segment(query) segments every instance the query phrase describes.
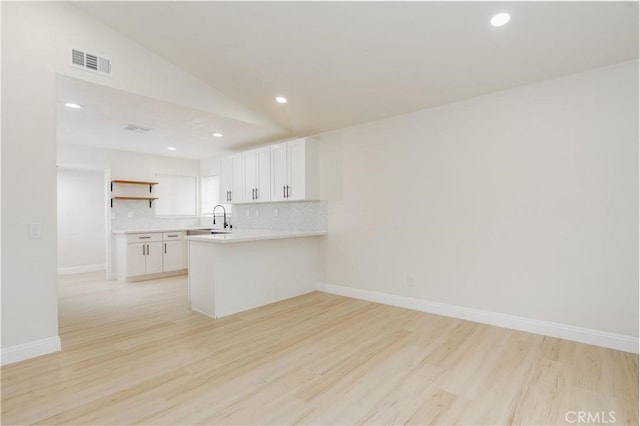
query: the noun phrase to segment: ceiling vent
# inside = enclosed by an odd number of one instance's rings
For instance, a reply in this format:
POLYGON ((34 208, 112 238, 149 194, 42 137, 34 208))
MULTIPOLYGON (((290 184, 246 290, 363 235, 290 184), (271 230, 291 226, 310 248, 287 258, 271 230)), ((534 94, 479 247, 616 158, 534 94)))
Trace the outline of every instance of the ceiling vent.
POLYGON ((127 124, 125 128, 122 130, 127 131, 129 131, 137 133, 146 133, 150 131, 152 129, 139 126, 131 124, 127 124))
POLYGON ((104 75, 111 76, 111 60, 108 58, 89 53, 79 49, 71 48, 71 65, 89 71, 104 75))

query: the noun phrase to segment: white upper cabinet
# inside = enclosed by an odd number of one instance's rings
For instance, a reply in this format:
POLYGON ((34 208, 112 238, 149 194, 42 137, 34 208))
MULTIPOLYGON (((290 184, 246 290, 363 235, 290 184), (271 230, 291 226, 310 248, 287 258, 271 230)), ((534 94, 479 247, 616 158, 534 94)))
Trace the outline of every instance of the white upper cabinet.
POLYGON ((228 203, 234 202, 237 203, 243 202, 244 178, 243 158, 242 154, 236 154, 222 160, 221 165, 220 201, 228 203))
POLYGON ((243 198, 246 202, 251 202, 255 201, 256 197, 255 193, 256 191, 257 169, 257 163, 255 151, 246 151, 241 154, 242 158, 244 173, 243 198))
POLYGON ((288 165, 289 184, 287 190, 287 199, 296 200, 305 200, 307 197, 307 190, 311 191, 311 188, 307 188, 307 175, 306 171, 307 167, 307 158, 306 154, 308 150, 306 139, 301 139, 287 143, 288 165))
POLYGON ((272 174, 272 201, 287 201, 310 200, 318 199, 318 152, 317 141, 307 138, 279 143, 271 146, 272 174))
POLYGON ((286 187, 288 182, 287 149, 287 142, 274 145, 271 146, 271 168, 272 180, 271 197, 273 201, 282 201, 286 199, 286 187))
POLYGON ((221 202, 236 203, 248 203, 274 201, 318 200, 318 146, 317 141, 307 138, 302 138, 271 145, 236 154, 223 160, 221 164, 221 202))
POLYGON ((263 202, 271 200, 271 151, 269 147, 264 147, 259 149, 243 152, 242 154, 244 173, 244 187, 243 198, 244 202, 263 202))

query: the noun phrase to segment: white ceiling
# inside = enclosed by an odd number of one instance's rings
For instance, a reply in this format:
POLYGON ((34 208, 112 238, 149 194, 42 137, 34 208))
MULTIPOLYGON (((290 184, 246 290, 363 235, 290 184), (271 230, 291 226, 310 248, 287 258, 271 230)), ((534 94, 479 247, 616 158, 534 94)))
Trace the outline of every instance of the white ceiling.
POLYGON ((179 66, 213 87, 300 136, 315 134, 404 113, 638 57, 638 4, 634 2, 80 2, 74 4, 101 21, 179 66), (513 19, 505 26, 497 29, 489 25, 490 16, 501 11, 508 11, 513 19), (273 99, 277 95, 284 95, 290 100, 286 105, 276 104, 273 99))
POLYGON ((176 157, 198 159, 216 156, 247 145, 287 135, 271 127, 267 127, 215 115, 211 113, 185 107, 64 76, 57 76, 57 139, 59 143, 97 147, 176 157), (151 129, 148 133, 140 133, 123 130, 129 124, 151 129), (81 105, 83 109, 70 109, 64 106, 67 101, 81 105), (219 138, 211 136, 215 132, 223 133, 223 137, 219 138), (175 147, 176 151, 168 151, 168 147, 175 147))

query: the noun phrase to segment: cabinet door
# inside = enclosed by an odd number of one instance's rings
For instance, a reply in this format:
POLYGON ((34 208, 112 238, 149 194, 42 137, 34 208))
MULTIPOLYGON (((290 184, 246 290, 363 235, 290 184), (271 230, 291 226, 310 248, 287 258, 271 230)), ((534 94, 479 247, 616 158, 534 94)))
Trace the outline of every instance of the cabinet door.
POLYGON ((255 202, 255 193, 257 177, 257 173, 256 152, 254 151, 242 152, 242 160, 244 172, 243 199, 246 202, 255 202))
POLYGON ((184 263, 185 240, 175 240, 173 241, 167 241, 163 242, 163 271, 166 272, 183 269, 187 266, 184 263))
POLYGON ((271 201, 271 151, 270 147, 267 147, 256 150, 257 172, 256 186, 257 190, 257 200, 261 202, 271 201))
POLYGON ((288 171, 289 171, 288 180, 288 200, 304 200, 306 196, 306 163, 305 140, 303 139, 292 141, 287 143, 288 171))
POLYGON ((237 154, 231 157, 232 167, 232 174, 231 201, 236 203, 243 202, 243 182, 244 176, 242 160, 242 154, 237 154))
POLYGON ((220 169, 220 201, 223 203, 231 201, 231 192, 233 189, 233 183, 232 160, 230 156, 221 160, 220 169))
POLYGON ((271 197, 273 201, 280 201, 285 200, 286 196, 287 174, 287 143, 279 143, 271 146, 271 167, 272 187, 271 197))
POLYGON ((163 250, 162 242, 153 242, 149 243, 146 243, 147 247, 146 266, 146 273, 149 274, 160 273, 163 269, 163 250))
POLYGON ((146 247, 147 243, 133 243, 131 244, 127 244, 126 253, 126 276, 133 276, 144 275, 146 272, 146 247))

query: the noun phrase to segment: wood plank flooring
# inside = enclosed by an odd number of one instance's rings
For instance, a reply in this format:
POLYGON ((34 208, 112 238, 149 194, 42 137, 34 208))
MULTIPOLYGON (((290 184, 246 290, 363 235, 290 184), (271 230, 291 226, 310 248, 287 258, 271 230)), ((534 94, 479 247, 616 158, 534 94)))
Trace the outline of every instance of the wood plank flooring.
POLYGON ((600 423, 638 425, 638 355, 320 293, 314 293, 214 321, 189 309, 185 276, 127 284, 104 281, 100 273, 59 277, 61 352, 2 367, 2 425, 15 424, 323 424, 569 424, 581 411, 600 416, 600 423))

